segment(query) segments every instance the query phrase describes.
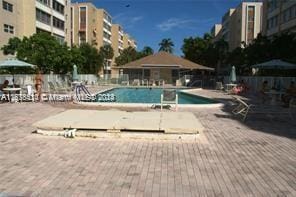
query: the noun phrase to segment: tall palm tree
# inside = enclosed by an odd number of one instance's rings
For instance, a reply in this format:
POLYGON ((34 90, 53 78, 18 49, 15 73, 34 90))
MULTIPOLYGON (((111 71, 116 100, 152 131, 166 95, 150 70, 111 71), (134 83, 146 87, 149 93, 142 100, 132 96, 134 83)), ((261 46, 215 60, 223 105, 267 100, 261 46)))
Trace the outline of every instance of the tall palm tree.
POLYGON ((164 39, 159 43, 160 49, 159 47, 159 51, 164 51, 169 53, 173 53, 173 49, 174 45, 173 41, 169 38, 168 39, 164 39))

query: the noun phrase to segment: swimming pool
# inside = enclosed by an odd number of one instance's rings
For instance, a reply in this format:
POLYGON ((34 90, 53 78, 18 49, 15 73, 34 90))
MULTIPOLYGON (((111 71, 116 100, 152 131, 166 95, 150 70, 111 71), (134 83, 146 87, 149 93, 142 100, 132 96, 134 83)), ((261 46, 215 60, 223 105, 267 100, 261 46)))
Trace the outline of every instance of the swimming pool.
MULTIPOLYGON (((104 101, 99 101, 99 96, 104 95, 114 95, 116 99, 115 99, 114 103, 153 103, 155 104, 160 103, 161 93, 162 95, 163 89, 161 88, 114 88, 112 89, 107 91, 101 92, 101 93, 97 95, 97 102, 102 102, 104 101)), ((206 98, 194 95, 180 91, 182 90, 180 89, 177 90, 178 96, 178 103, 181 104, 213 104, 217 103, 217 102, 211 99, 206 98)))

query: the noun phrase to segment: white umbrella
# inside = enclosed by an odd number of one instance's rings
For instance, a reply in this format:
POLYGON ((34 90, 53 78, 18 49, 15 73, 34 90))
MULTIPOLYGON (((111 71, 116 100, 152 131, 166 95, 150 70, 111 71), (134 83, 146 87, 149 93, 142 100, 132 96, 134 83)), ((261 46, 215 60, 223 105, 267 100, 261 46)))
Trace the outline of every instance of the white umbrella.
POLYGON ((253 68, 266 69, 281 69, 285 70, 292 69, 296 69, 296 65, 294 64, 292 64, 288 62, 283 61, 279 59, 274 59, 276 60, 273 60, 262 63, 257 64, 252 66, 253 68))
POLYGON ((230 79, 231 83, 235 83, 236 81, 236 71, 235 66, 232 66, 231 72, 230 75, 230 79))

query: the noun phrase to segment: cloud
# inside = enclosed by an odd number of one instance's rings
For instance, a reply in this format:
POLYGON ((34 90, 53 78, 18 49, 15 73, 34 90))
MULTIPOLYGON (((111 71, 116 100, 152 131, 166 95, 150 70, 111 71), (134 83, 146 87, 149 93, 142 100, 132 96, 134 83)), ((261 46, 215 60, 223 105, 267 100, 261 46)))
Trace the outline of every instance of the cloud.
POLYGON ((164 21, 157 25, 157 29, 158 28, 162 31, 169 31, 174 28, 181 28, 194 29, 198 27, 198 25, 204 25, 208 23, 212 23, 214 20, 213 18, 207 19, 196 20, 190 19, 172 18, 170 18, 165 21, 164 21))
POLYGON ((124 28, 131 28, 135 26, 136 24, 142 20, 143 20, 143 16, 133 16, 129 15, 126 13, 120 13, 118 14, 113 17, 113 21, 115 21, 115 22, 120 24, 123 25, 124 28))

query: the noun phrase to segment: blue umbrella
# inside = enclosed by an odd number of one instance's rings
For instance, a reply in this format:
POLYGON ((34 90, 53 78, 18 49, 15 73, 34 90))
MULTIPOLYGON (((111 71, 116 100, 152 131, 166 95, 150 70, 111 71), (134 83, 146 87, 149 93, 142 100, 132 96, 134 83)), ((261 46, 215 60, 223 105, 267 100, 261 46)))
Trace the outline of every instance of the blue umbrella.
MULTIPOLYGON (((0 62, 0 68, 11 68, 13 69, 23 67, 29 67, 34 68, 35 66, 35 65, 30 64, 26 62, 22 61, 19 60, 14 58, 15 59, 8 59, 4 61, 0 62)), ((13 79, 12 81, 14 86, 14 72, 12 72, 13 79)))
POLYGON ((236 81, 236 71, 235 66, 232 66, 232 69, 230 75, 230 79, 231 83, 235 83, 236 81))
POLYGON ((74 81, 78 81, 78 78, 77 67, 75 64, 73 67, 72 80, 74 81))

